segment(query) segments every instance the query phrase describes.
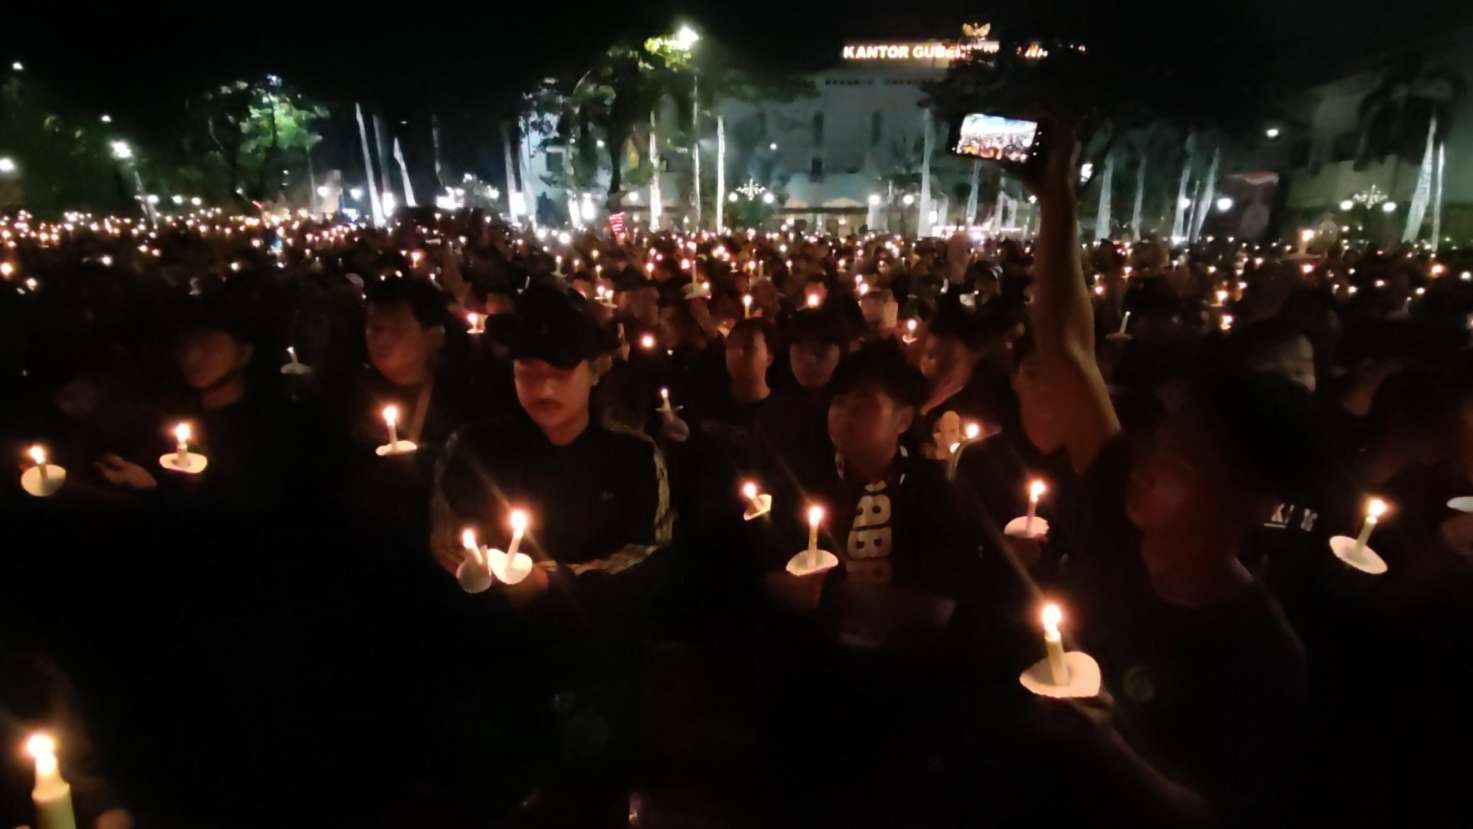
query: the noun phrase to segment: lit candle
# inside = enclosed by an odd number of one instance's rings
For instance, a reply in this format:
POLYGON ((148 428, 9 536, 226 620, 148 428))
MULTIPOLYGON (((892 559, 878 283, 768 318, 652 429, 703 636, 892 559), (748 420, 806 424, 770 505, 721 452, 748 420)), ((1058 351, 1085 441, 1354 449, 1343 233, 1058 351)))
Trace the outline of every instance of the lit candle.
POLYGON ((1049 603, 1043 607, 1042 615, 1047 661, 1051 680, 1054 685, 1060 686, 1069 685, 1069 673, 1062 638, 1058 627, 1063 615, 1057 604, 1049 603))
POLYGON ((751 314, 751 308, 753 301, 751 294, 744 294, 742 298, 742 303, 744 310, 744 318, 750 318, 751 314))
POLYGON ((290 364, 294 366, 299 365, 299 362, 293 346, 289 346, 286 348, 289 358, 290 364))
POLYGON ((1128 309, 1123 315, 1121 323, 1117 334, 1123 335, 1127 333, 1127 328, 1131 313, 1128 309))
POLYGON ((809 308, 816 308, 820 306, 821 300, 817 293, 809 293, 806 299, 806 303, 809 308))
POLYGON ((1025 528, 1025 532, 1031 535, 1036 516, 1037 507, 1040 498, 1047 490, 1046 484, 1041 480, 1034 479, 1029 486, 1029 503, 1025 528))
POLYGON ((907 320, 906 325, 907 332, 902 338, 903 342, 910 344, 915 342, 916 338, 916 333, 918 326, 918 321, 913 318, 907 320))
POLYGON ((513 560, 517 553, 525 532, 529 524, 529 515, 522 509, 513 509, 510 514, 510 518, 513 534, 506 552, 508 572, 510 571, 513 560))
POLYGON ((387 426, 389 437, 388 445, 392 448, 398 443, 397 426, 399 415, 399 411, 396 405, 388 405, 383 408, 382 414, 387 426))
POLYGON ((44 488, 48 483, 47 460, 46 452, 43 447, 38 444, 32 446, 28 451, 28 455, 35 464, 40 481, 40 485, 44 488))
POLYGON ((32 795, 36 816, 37 829, 75 829, 76 825, 71 799, 70 785, 60 776, 55 740, 44 733, 32 734, 26 743, 26 751, 33 757, 35 765, 35 784, 32 795))
POLYGON ((744 498, 749 502, 752 513, 757 513, 763 510, 759 489, 755 482, 749 481, 743 484, 741 491, 744 498))
POLYGON ((481 323, 481 315, 475 312, 468 312, 467 317, 469 328, 468 334, 479 334, 484 332, 481 323))
POLYGON ((1356 539, 1355 546, 1351 555, 1356 557, 1365 549, 1371 534, 1378 522, 1380 517, 1386 512, 1388 508, 1385 502, 1378 498, 1371 498, 1368 503, 1363 525, 1356 539))
POLYGON ((981 433, 981 428, 980 424, 974 421, 969 421, 964 428, 964 433, 967 441, 972 441, 977 439, 981 433))
POLYGON ((176 451, 176 464, 182 468, 189 468, 189 452, 188 443, 192 435, 191 428, 188 423, 181 422, 175 426, 174 433, 177 442, 176 451))
POLYGON ((823 507, 816 505, 810 505, 807 515, 810 530, 807 551, 809 569, 816 569, 820 563, 820 552, 818 546, 818 535, 819 527, 823 521, 825 513, 823 507))
POLYGON ((674 412, 671 406, 670 396, 668 387, 661 387, 660 392, 662 403, 660 409, 661 412, 668 415, 674 412))
POLYGON ((485 559, 482 554, 475 531, 471 528, 465 528, 462 533, 462 545, 475 563, 480 566, 485 567, 485 559))
POLYGON ((640 345, 643 349, 648 350, 654 349, 656 342, 655 338, 652 334, 646 333, 641 336, 640 341, 640 345))

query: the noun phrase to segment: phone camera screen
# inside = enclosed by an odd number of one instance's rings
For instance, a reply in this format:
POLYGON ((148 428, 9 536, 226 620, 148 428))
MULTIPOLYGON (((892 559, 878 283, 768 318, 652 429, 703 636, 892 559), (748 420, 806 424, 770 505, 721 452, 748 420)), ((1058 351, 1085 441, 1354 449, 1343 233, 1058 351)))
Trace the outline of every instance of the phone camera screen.
POLYGON ((1028 161, 1036 136, 1038 126, 1036 122, 976 113, 966 115, 962 123, 955 152, 983 159, 1003 161, 1021 164, 1028 161))

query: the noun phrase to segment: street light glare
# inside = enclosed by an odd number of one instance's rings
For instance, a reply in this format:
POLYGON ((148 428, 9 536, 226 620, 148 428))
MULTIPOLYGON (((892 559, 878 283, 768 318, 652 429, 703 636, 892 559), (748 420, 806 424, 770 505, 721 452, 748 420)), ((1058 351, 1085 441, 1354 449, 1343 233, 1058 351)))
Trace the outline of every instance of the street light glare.
POLYGON ((682 25, 678 31, 675 38, 675 45, 683 51, 688 51, 694 47, 695 43, 700 40, 700 36, 693 28, 688 25, 682 25))
POLYGON ((133 152, 131 147, 126 141, 118 140, 111 141, 111 151, 115 159, 122 160, 127 160, 133 158, 133 152))
POLYGON ((11 157, 0 157, 0 173, 14 173, 17 169, 17 164, 11 157))

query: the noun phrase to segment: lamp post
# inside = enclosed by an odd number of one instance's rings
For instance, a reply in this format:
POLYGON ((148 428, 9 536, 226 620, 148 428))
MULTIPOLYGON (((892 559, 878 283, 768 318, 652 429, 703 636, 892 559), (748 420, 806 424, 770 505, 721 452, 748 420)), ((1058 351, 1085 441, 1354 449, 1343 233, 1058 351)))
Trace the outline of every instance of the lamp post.
POLYGON ((153 206, 145 196, 143 183, 140 174, 134 161, 135 157, 133 150, 128 142, 123 140, 112 140, 110 144, 111 154, 123 169, 125 176, 131 172, 137 200, 142 204, 144 213, 151 226, 156 226, 156 214, 153 206))

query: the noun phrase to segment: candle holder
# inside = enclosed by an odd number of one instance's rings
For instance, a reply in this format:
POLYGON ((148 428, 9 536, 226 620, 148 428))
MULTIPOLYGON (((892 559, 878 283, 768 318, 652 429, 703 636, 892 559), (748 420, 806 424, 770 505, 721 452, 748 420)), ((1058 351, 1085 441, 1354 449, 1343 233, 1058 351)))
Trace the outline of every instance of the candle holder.
POLYGON ((518 552, 510 554, 494 548, 487 548, 486 553, 489 568, 494 577, 508 585, 515 585, 526 579, 535 564, 528 555, 518 552))
POLYGON ((1055 684, 1047 658, 1040 660, 1022 672, 1019 677, 1020 685, 1035 695, 1058 699, 1089 698, 1099 695, 1101 684, 1101 672, 1098 664, 1093 657, 1083 651, 1068 651, 1063 654, 1068 676, 1066 684, 1055 684))
POLYGON ((196 475, 202 473, 208 465, 208 458, 204 455, 192 452, 181 453, 176 451, 162 455, 159 459, 159 464, 164 469, 185 474, 196 475))
POLYGON ((309 365, 299 362, 289 362, 280 366, 280 374, 288 376, 305 376, 313 373, 313 369, 309 365))
POLYGON ((760 493, 755 496, 756 503, 749 502, 742 516, 745 521, 751 521, 770 513, 772 504, 772 495, 768 493, 760 493))
POLYGON ((1340 534, 1329 539, 1329 545, 1336 558, 1353 568, 1369 575, 1382 575, 1388 571, 1388 564, 1371 548, 1363 544, 1357 544, 1357 540, 1340 534))
POLYGON ((383 457, 403 455, 412 453, 416 451, 418 447, 416 443, 406 440, 398 440, 376 447, 375 451, 378 456, 383 457))
POLYGON ((826 572, 836 567, 839 563, 837 557, 829 551, 820 549, 807 549, 794 554, 788 562, 785 569, 790 574, 801 578, 826 572))
POLYGON ((469 594, 478 594, 484 592, 494 585, 495 581, 488 565, 467 556, 457 568, 455 575, 457 582, 463 591, 469 594))
POLYGON ((1037 516, 1019 516, 1008 522, 1004 529, 1004 535, 1011 537, 1032 540, 1045 540, 1050 530, 1049 522, 1044 518, 1037 516))
POLYGON ((24 470, 20 477, 20 484, 24 491, 35 497, 48 497, 54 494, 62 487, 66 476, 66 469, 58 465, 47 463, 44 467, 44 475, 40 464, 24 470))
POLYGON ((1131 341, 1135 338, 1130 333, 1126 332, 1115 331, 1106 334, 1105 339, 1112 342, 1118 342, 1122 343, 1131 341))
POLYGON ((1465 513, 1473 513, 1473 496, 1460 496, 1449 499, 1446 504, 1448 508, 1465 513))

